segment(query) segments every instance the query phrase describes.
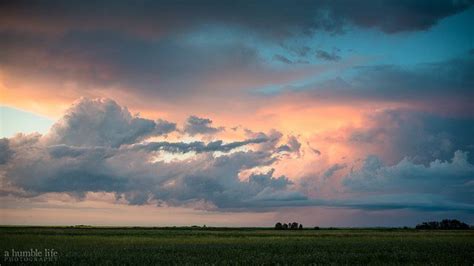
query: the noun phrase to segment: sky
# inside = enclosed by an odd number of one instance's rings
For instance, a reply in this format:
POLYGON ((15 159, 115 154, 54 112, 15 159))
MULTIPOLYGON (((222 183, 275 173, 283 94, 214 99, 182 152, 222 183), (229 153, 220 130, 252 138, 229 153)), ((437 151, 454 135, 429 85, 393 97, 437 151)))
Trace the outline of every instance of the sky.
POLYGON ((434 1, 338 1, 214 1, 0 1, 0 224, 19 225, 141 225, 273 226, 276 222, 297 221, 306 226, 413 226, 422 221, 455 218, 474 225, 474 2, 470 0, 434 1))

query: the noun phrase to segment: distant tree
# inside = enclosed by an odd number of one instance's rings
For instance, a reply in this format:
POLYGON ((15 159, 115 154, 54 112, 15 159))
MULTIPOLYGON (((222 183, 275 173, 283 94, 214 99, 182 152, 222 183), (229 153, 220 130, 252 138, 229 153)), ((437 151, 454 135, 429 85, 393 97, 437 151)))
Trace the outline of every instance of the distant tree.
POLYGON ((292 224, 291 222, 290 229, 294 230, 298 229, 298 223, 297 222, 293 222, 292 224))
POLYGON ((425 230, 429 229, 431 230, 435 229, 439 229, 439 223, 435 221, 430 221, 432 222, 423 222, 422 224, 418 224, 416 227, 416 229, 427 229, 425 230))
POLYGON ((275 230, 299 230, 303 229, 303 225, 296 222, 292 222, 287 224, 288 223, 283 223, 277 222, 275 225, 275 230))
POLYGON ((439 224, 440 229, 448 229, 452 227, 452 226, 454 227, 460 222, 456 220, 452 220, 452 221, 447 219, 443 219, 445 220, 442 220, 439 224))
POLYGON ((320 227, 316 226, 315 225, 314 230, 320 230, 320 227))
POLYGON ((427 224, 429 224, 429 228, 430 227, 433 229, 439 229, 440 227, 440 226, 439 222, 435 221, 430 222, 427 224))
POLYGON ((275 225, 275 229, 278 230, 283 230, 283 225, 279 222, 278 221, 275 225))
POLYGON ((465 223, 455 219, 449 220, 450 219, 445 219, 440 222, 440 229, 469 229, 469 225, 465 223))
POLYGON ((428 222, 424 222, 420 224, 419 224, 415 227, 416 229, 433 230, 457 230, 459 229, 464 230, 469 229, 469 225, 465 223, 455 219, 449 220, 451 219, 445 219, 440 222, 434 221, 428 222))

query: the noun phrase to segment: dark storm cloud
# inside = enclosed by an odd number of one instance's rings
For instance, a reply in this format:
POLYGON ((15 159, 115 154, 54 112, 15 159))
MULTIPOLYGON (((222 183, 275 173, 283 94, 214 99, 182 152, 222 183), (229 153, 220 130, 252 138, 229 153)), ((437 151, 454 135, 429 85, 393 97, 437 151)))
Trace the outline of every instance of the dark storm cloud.
POLYGON ((0 63, 6 72, 32 79, 47 79, 61 83, 72 80, 85 89, 97 86, 114 86, 132 88, 140 93, 171 97, 193 94, 206 89, 196 85, 229 73, 251 72, 262 68, 258 53, 255 49, 238 42, 221 44, 217 43, 210 43, 200 44, 175 36, 167 38, 151 39, 134 38, 121 32, 107 31, 72 31, 58 37, 51 38, 43 35, 30 35, 21 33, 8 32, 0 32, 0 63))
MULTIPOLYGON (((155 96, 166 98, 194 95, 210 90, 214 92, 217 88, 209 88, 209 82, 224 77, 261 75, 260 80, 269 71, 256 48, 237 41, 222 43, 199 43, 186 40, 186 36, 198 32, 209 25, 227 29, 236 29, 237 34, 252 35, 281 43, 282 38, 325 30, 333 33, 342 32, 345 24, 353 24, 363 27, 374 27, 386 32, 412 31, 428 28, 444 17, 463 11, 470 6, 471 1, 365 1, 356 3, 352 1, 303 1, 296 4, 292 1, 275 1, 270 4, 262 1, 101 1, 97 2, 81 1, 1 1, 0 8, 0 62, 6 79, 19 77, 28 82, 48 81, 54 84, 60 84, 72 81, 84 90, 106 86, 136 91, 136 95, 155 96)), ((284 63, 308 64, 303 57, 309 55, 311 48, 303 47, 290 48, 299 59, 292 59, 279 54, 274 58, 284 63)), ((321 56, 327 60, 337 59, 338 55, 322 51, 321 56)))
POLYGON ((429 28, 443 18, 465 10, 473 3, 469 0, 461 1, 440 0, 436 1, 396 1, 392 0, 355 2, 346 0, 338 1, 277 1, 270 3, 258 1, 223 1, 208 0, 204 1, 106 1, 93 2, 75 1, 37 1, 33 2, 23 1, 3 1, 1 5, 0 24, 3 29, 39 32, 58 32, 70 30, 111 29, 146 35, 153 34, 166 34, 172 31, 184 31, 203 24, 216 24, 245 27, 265 35, 280 37, 296 32, 305 33, 320 29, 332 31, 340 31, 342 25, 348 22, 363 27, 374 27, 389 33, 402 31, 423 30, 429 28))
POLYGON ((400 1, 396 0, 378 1, 347 1, 343 0, 339 1, 331 1, 334 14, 348 20, 361 27, 371 27, 378 28, 387 33, 392 33, 404 31, 425 30, 433 26, 441 19, 465 10, 474 3, 472 0, 459 1, 453 0, 437 0, 431 1, 427 0, 417 1, 404 0, 400 1))

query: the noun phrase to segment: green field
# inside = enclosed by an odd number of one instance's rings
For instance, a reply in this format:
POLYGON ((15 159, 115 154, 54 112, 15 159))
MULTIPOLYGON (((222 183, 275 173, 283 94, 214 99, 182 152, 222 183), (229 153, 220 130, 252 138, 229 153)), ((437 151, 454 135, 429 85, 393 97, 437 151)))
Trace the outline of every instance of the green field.
POLYGON ((82 265, 93 264, 97 265, 164 264, 188 265, 201 264, 259 264, 350 264, 354 265, 367 264, 403 264, 474 265, 474 230, 466 231, 427 231, 387 229, 351 229, 278 231, 270 229, 252 229, 248 228, 232 229, 214 228, 202 229, 180 228, 104 228, 0 227, 2 259, 1 265, 11 264, 5 257, 5 252, 17 251, 53 249, 58 252, 56 259, 47 264, 82 265))

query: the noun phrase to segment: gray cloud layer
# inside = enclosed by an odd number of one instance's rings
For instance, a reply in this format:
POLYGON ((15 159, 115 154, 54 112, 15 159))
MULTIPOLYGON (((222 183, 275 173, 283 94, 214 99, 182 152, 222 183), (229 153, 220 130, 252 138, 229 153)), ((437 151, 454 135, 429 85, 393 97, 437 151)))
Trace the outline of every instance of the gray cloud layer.
POLYGON ((469 163, 467 152, 456 151, 453 158, 449 161, 437 160, 430 162, 428 166, 417 164, 405 158, 397 164, 392 166, 385 166, 377 156, 368 156, 360 170, 351 172, 344 180, 344 185, 352 192, 362 193, 356 199, 354 204, 364 205, 368 208, 412 208, 428 210, 463 209, 474 212, 474 172, 474 165, 469 163))
POLYGON ((395 109, 372 114, 369 119, 374 125, 364 129, 356 129, 351 131, 349 138, 349 142, 360 147, 376 146, 382 148, 388 154, 392 155, 392 161, 397 162, 405 157, 409 157, 416 163, 427 164, 436 159, 448 160, 456 150, 461 150, 470 152, 474 152, 474 141, 472 137, 474 134, 474 119, 471 117, 452 117, 417 111, 400 109, 395 109))
POLYGON ((459 113, 471 115, 474 108, 472 98, 474 98, 474 83, 471 77, 474 72, 474 57, 470 56, 433 63, 417 64, 410 68, 392 65, 359 66, 352 69, 353 73, 348 77, 339 77, 318 82, 303 86, 289 87, 287 92, 299 93, 306 97, 311 97, 315 99, 331 101, 378 101, 414 103, 418 109, 427 109, 441 113, 459 113))
POLYGON ((212 24, 233 25, 242 27, 275 37, 288 35, 291 31, 308 32, 319 29, 339 31, 344 23, 348 22, 363 27, 374 27, 388 33, 426 29, 437 23, 438 20, 462 11, 471 5, 473 1, 429 1, 425 0, 411 1, 369 1, 357 2, 344 0, 336 1, 303 1, 296 3, 292 1, 275 1, 271 3, 256 1, 217 1, 213 0, 199 1, 163 1, 108 1, 94 2, 72 1, 36 1, 32 3, 21 1, 1 2, 0 25, 5 25, 10 29, 28 31, 51 32, 69 30, 111 29, 128 31, 138 34, 160 34, 186 30, 204 24, 212 24))
MULTIPOLYGON (((272 42, 281 43, 282 38, 325 30, 333 33, 342 32, 346 24, 374 28, 390 33, 428 29, 442 19, 471 7, 472 1, 361 1, 304 1, 296 4, 292 1, 278 1, 270 3, 255 1, 210 1, 107 1, 95 2, 73 1, 36 1, 32 3, 20 1, 1 2, 0 9, 0 62, 8 83, 15 84, 9 78, 19 77, 26 82, 50 81, 54 84, 73 81, 83 90, 109 86, 142 96, 158 96, 165 99, 214 94, 219 93, 219 86, 213 87, 208 84, 220 79, 246 77, 250 84, 242 84, 242 91, 268 84, 269 75, 274 83, 278 73, 274 73, 262 59, 258 48, 243 40, 239 34, 250 36, 256 35, 260 43, 272 42), (209 41, 202 43, 185 39, 209 25, 229 29, 235 35, 229 42, 209 41)), ((334 81, 331 85, 341 86, 330 91, 329 96, 339 93, 357 98, 382 98, 386 97, 410 99, 412 90, 401 86, 394 95, 392 80, 407 80, 409 87, 425 88, 430 94, 432 89, 441 93, 449 91, 442 86, 454 84, 458 87, 452 89, 466 91, 458 80, 436 80, 429 73, 441 73, 454 78, 459 74, 456 69, 465 69, 466 74, 470 74, 473 67, 460 62, 448 62, 444 65, 426 66, 426 71, 409 72, 393 66, 359 69, 361 80, 349 85, 334 81)), ((341 57, 337 54, 317 49, 316 56, 322 60, 336 61, 341 57)), ((306 64, 308 60, 293 60, 278 53, 273 59, 286 64, 306 64)), ((310 47, 297 47, 294 53, 305 57, 309 52, 310 47)), ((227 39, 219 32, 206 29, 213 34, 211 39, 227 39)), ((235 91, 231 88, 227 88, 225 98, 235 91)), ((426 96, 421 89, 417 95, 426 96)))

